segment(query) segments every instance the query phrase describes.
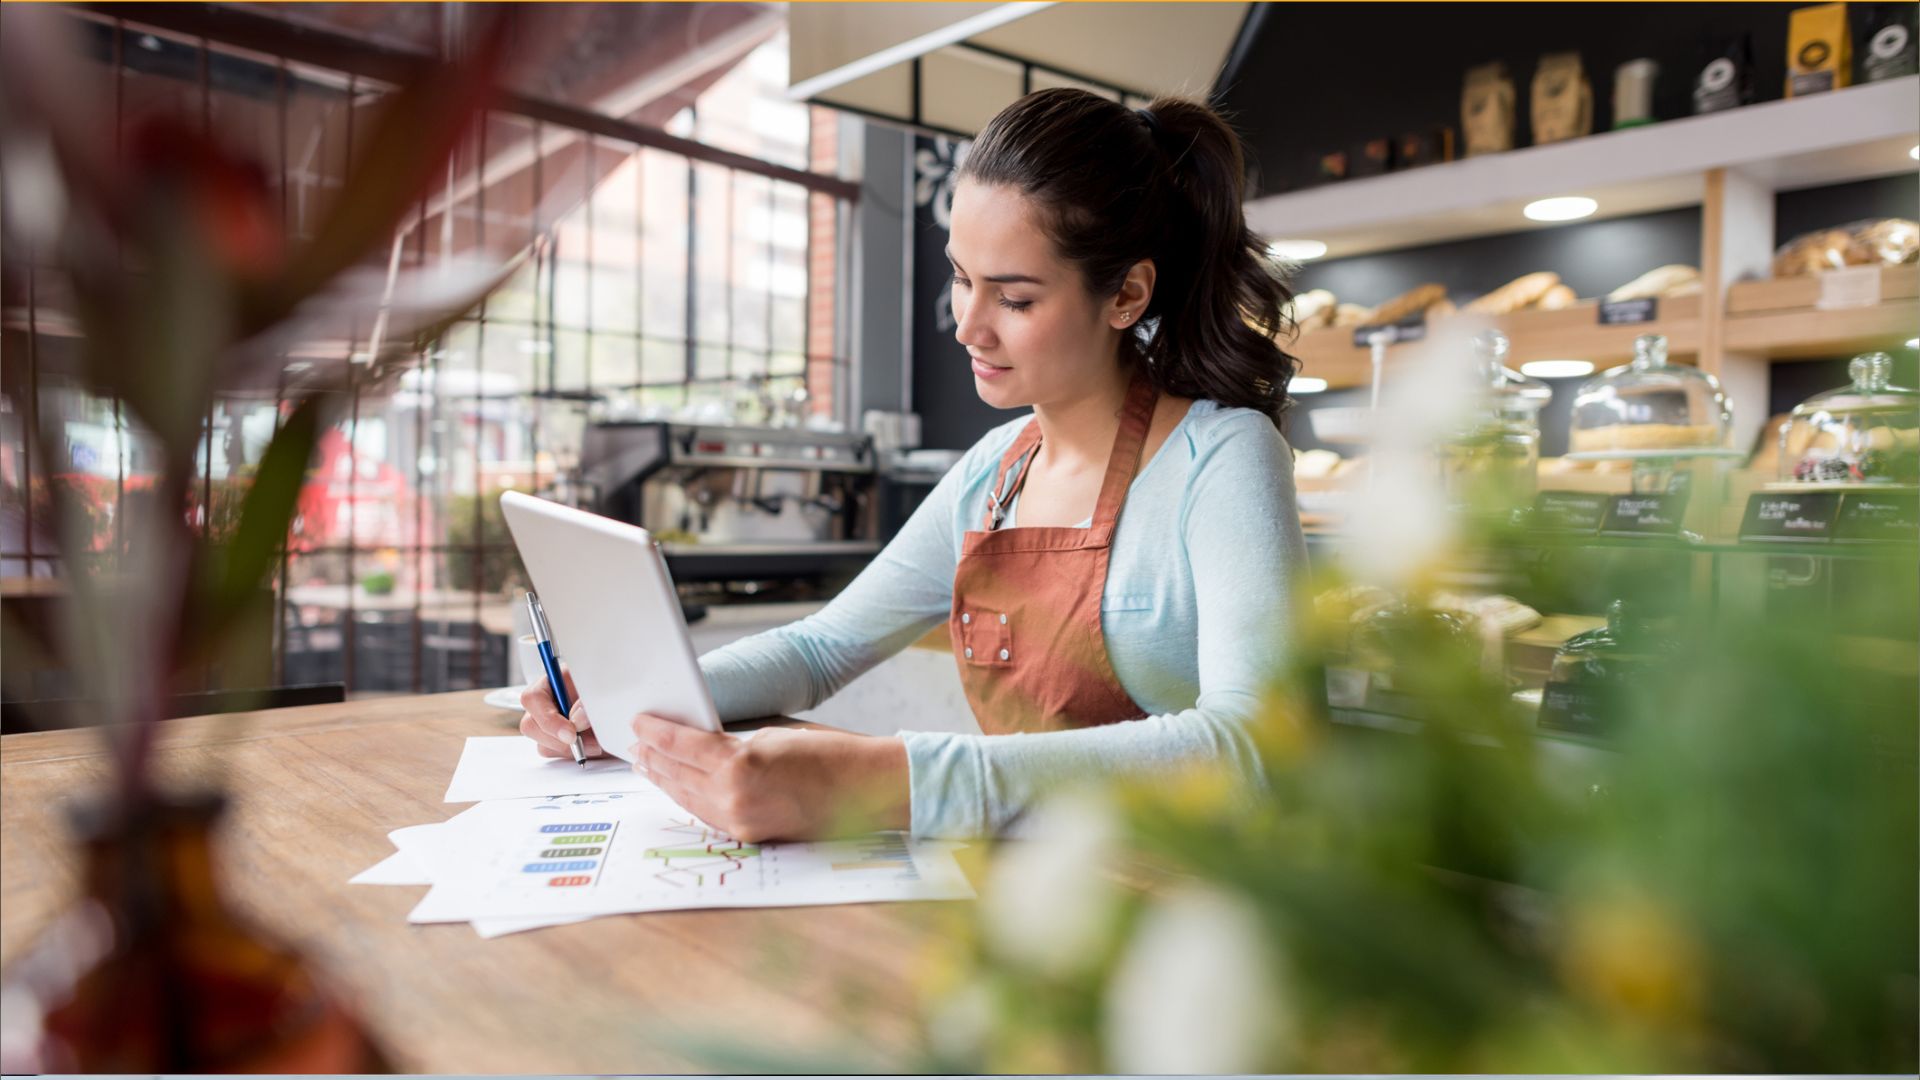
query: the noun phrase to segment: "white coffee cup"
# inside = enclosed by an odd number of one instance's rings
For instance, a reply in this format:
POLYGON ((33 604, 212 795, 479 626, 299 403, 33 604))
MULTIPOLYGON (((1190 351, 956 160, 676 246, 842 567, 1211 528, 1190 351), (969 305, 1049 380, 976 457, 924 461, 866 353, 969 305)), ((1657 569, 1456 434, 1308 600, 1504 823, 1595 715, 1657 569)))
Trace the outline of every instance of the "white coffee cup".
POLYGON ((529 633, 518 636, 515 640, 515 655, 519 671, 516 685, 523 686, 544 683, 546 677, 535 636, 529 633))

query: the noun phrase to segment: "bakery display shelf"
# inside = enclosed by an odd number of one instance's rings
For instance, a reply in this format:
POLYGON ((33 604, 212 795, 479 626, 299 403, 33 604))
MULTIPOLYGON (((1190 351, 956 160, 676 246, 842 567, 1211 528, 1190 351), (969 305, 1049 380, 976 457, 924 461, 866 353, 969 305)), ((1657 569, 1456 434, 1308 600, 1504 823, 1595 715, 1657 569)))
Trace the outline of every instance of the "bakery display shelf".
MULTIPOLYGON (((1812 275, 1737 282, 1727 288, 1726 311, 1730 317, 1745 317, 1762 314, 1818 310, 1816 306, 1825 287, 1820 276, 1812 275)), ((1879 288, 1882 305, 1920 298, 1920 265, 1881 266, 1879 288)))
MULTIPOLYGON (((1432 323, 1424 340, 1388 347, 1385 376, 1390 378, 1396 361, 1418 353, 1452 323, 1459 323, 1464 335, 1492 325, 1506 333, 1510 343, 1508 365, 1515 368, 1534 360, 1580 359, 1592 362, 1599 371, 1631 361, 1634 338, 1649 332, 1668 336, 1671 356, 1684 361, 1698 354, 1701 340, 1701 300, 1698 295, 1661 299, 1659 319, 1648 323, 1603 325, 1598 321, 1598 301, 1584 301, 1553 311, 1527 310, 1501 316, 1457 316, 1432 323)), ((1371 377, 1371 353, 1367 347, 1354 345, 1354 327, 1328 327, 1305 332, 1288 348, 1302 363, 1300 374, 1325 379, 1330 389, 1367 385, 1371 377)))
POLYGON ((1667 448, 1611 449, 1567 452, 1561 460, 1573 462, 1688 460, 1707 458, 1720 458, 1744 461, 1750 456, 1747 451, 1728 448, 1702 447, 1674 447, 1667 448))
POLYGON ((1728 288, 1724 346, 1728 352, 1781 360, 1830 358, 1877 350, 1888 351, 1902 348, 1920 332, 1920 266, 1907 265, 1881 268, 1880 302, 1871 306, 1824 309, 1816 306, 1824 287, 1817 277, 1801 277, 1738 283, 1728 288))
POLYGON ((1328 257, 1339 257, 1534 228, 1519 212, 1528 201, 1547 196, 1584 194, 1599 201, 1598 217, 1624 216, 1699 204, 1705 197, 1705 173, 1715 169, 1735 170, 1775 191, 1898 175, 1913 169, 1909 152, 1920 129, 1920 76, 1910 76, 1811 96, 1763 103, 1701 116, 1677 118, 1645 126, 1267 196, 1247 203, 1250 226, 1267 236, 1308 237, 1328 243, 1328 257))

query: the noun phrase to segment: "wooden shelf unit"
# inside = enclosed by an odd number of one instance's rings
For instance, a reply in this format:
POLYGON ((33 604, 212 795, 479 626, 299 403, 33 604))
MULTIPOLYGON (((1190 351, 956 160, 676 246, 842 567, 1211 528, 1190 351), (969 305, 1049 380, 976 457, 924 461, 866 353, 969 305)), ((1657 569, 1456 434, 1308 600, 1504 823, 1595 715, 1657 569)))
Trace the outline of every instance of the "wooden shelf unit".
POLYGON ((1821 290, 1817 278, 1803 277, 1735 283, 1727 290, 1726 351, 1773 360, 1825 358, 1876 350, 1895 351, 1920 333, 1920 265, 1881 268, 1881 303, 1870 307, 1822 309, 1815 306, 1821 290))
POLYGON ((1626 129, 1260 197, 1247 203, 1249 225, 1267 236, 1312 238, 1327 243, 1332 258, 1550 226, 1528 222, 1520 212, 1527 202, 1547 196, 1584 195, 1597 199, 1600 219, 1701 204, 1707 195, 1706 175, 1715 169, 1743 173, 1770 190, 1789 190, 1899 174, 1913 169, 1909 152, 1920 132, 1920 75, 1626 129))
MULTIPOLYGON (((1581 359, 1594 363, 1596 370, 1604 370, 1630 361, 1634 338, 1649 332, 1668 336, 1670 353, 1676 360, 1691 361, 1701 347, 1701 300, 1698 295, 1663 299, 1657 321, 1633 325, 1600 325, 1595 301, 1587 301, 1554 311, 1523 311, 1496 317, 1461 316, 1436 322, 1429 329, 1430 334, 1444 333, 1449 326, 1496 326, 1508 335, 1511 345, 1508 364, 1515 367, 1534 360, 1581 359)), ((1303 334, 1287 349, 1302 361, 1301 374, 1327 380, 1329 390, 1365 385, 1371 378, 1371 355, 1369 347, 1354 345, 1354 327, 1320 328, 1303 334)), ((1388 346, 1388 371, 1411 350, 1412 346, 1388 346)))
MULTIPOLYGON (((1517 202, 1530 197, 1586 192, 1601 199, 1603 217, 1696 203, 1701 207, 1701 290, 1695 296, 1662 299, 1657 322, 1601 327, 1592 299, 1555 312, 1526 311, 1488 320, 1509 334, 1513 367, 1537 359, 1583 359, 1602 370, 1628 361, 1634 337, 1651 331, 1669 336, 1671 356, 1717 376, 1728 394, 1735 420, 1732 445, 1749 445, 1768 415, 1769 366, 1773 361, 1844 357, 1872 349, 1901 353, 1920 331, 1920 266, 1883 268, 1880 303, 1865 308, 1817 308, 1818 278, 1770 279, 1776 245, 1775 198, 1778 190, 1911 173, 1910 149, 1920 142, 1920 75, 1886 82, 1576 140, 1264 198, 1249 204, 1249 221, 1273 236, 1304 236, 1329 242, 1331 257, 1518 230, 1517 202)), ((1327 380, 1329 390, 1366 385, 1371 375, 1370 356, 1349 327, 1310 331, 1288 348, 1302 360, 1301 374, 1327 380)), ((1419 349, 1417 345, 1389 346, 1388 374, 1397 360, 1419 349)), ((1450 324, 1444 320, 1429 328, 1431 336, 1450 324)))
MULTIPOLYGON (((1897 351, 1920 333, 1920 265, 1881 267, 1881 302, 1870 307, 1823 309, 1816 306, 1822 287, 1815 276, 1737 282, 1725 290, 1722 353, 1766 361, 1834 358, 1869 351, 1897 351)), ((1586 301, 1557 311, 1527 311, 1481 320, 1506 332, 1512 344, 1511 366, 1544 359, 1583 359, 1602 371, 1631 360, 1632 340, 1644 332, 1667 335, 1672 358, 1684 362, 1698 362, 1704 347, 1702 296, 1662 299, 1658 321, 1634 325, 1599 325, 1596 302, 1586 301)), ((1352 326, 1306 331, 1288 350, 1302 360, 1301 374, 1326 379, 1330 390, 1365 385, 1370 377, 1370 350, 1355 344, 1352 326)), ((1406 346, 1389 346, 1388 371, 1408 350, 1406 346)), ((1428 329, 1430 333, 1441 333, 1453 320, 1441 320, 1428 329)))

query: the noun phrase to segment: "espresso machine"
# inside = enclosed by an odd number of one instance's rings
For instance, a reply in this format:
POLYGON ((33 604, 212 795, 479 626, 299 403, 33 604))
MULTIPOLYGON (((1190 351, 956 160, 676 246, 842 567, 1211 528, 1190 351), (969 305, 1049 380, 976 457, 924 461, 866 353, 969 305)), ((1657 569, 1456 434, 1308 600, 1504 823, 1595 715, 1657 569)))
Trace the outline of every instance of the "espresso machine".
POLYGON ((579 463, 580 495, 589 508, 605 516, 643 526, 658 538, 673 576, 688 601, 803 599, 830 594, 859 572, 879 550, 875 456, 869 436, 786 428, 694 425, 662 421, 612 420, 592 423, 585 429, 579 463))

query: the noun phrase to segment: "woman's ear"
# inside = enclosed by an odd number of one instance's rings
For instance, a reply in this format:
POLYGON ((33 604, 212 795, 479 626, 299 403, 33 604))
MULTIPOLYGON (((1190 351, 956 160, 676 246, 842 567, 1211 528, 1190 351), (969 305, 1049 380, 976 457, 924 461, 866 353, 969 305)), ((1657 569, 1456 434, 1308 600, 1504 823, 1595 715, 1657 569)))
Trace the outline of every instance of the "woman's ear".
POLYGON ((1110 307, 1108 318, 1110 325, 1117 329, 1123 329, 1133 326, 1142 318, 1151 299, 1156 277, 1156 269, 1152 259, 1138 261, 1130 267, 1110 307))

